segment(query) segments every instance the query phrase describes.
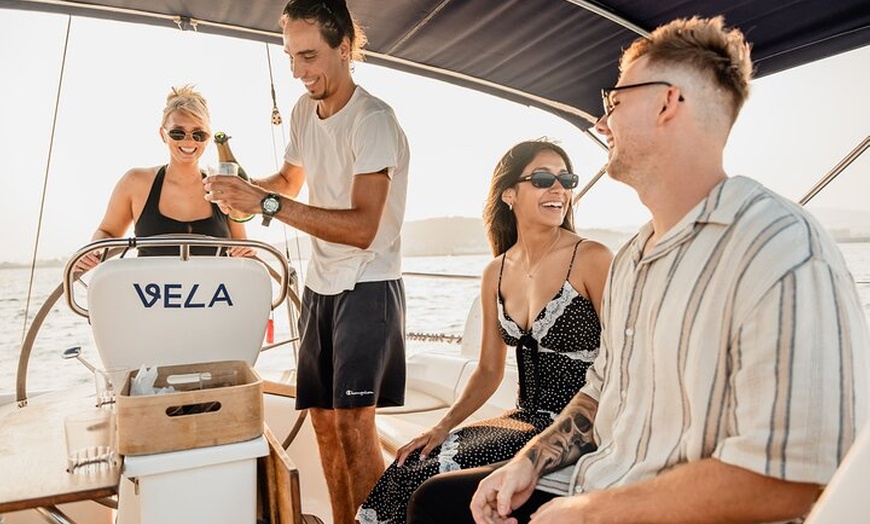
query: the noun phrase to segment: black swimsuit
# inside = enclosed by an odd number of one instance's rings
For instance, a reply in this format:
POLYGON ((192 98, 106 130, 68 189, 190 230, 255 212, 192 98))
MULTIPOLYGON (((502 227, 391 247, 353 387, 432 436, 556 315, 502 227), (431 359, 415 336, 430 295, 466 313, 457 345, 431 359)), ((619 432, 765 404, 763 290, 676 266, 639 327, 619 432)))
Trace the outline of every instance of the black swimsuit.
MULTIPOLYGON (((231 238, 227 218, 216 204, 211 203, 212 215, 206 218, 187 222, 167 217, 160 212, 159 205, 165 176, 166 166, 162 166, 158 171, 145 204, 134 228, 136 237, 145 237, 170 234, 197 234, 221 238, 231 238)), ((139 256, 179 256, 179 247, 166 247, 139 248, 139 256)), ((215 248, 191 247, 191 254, 204 256, 215 255, 215 248)))

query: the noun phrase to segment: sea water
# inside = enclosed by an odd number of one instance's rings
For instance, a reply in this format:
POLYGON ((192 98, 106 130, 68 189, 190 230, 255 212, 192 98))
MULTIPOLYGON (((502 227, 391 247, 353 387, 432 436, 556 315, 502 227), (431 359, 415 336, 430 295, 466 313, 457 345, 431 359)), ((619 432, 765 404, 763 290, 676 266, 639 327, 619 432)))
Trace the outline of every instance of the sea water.
MULTIPOLYGON (((75 385, 93 380, 92 374, 78 361, 61 359, 61 351, 72 346, 82 346, 82 356, 96 364, 99 360, 87 320, 73 313, 62 296, 53 306, 34 343, 27 374, 27 392, 31 392, 75 385)), ((31 270, 26 268, 0 269, 0 394, 14 392, 20 348, 27 329, 47 298, 61 282, 63 269, 59 267, 36 268, 28 302, 28 286, 31 270)), ((406 276, 404 280, 407 300, 407 333, 461 336, 469 306, 479 292, 479 280, 406 276)), ((468 256, 410 257, 403 259, 404 272, 479 276, 490 257, 486 255, 468 256)), ((840 247, 855 278, 866 314, 870 317, 870 243, 842 243, 840 247)), ((290 331, 286 310, 281 307, 275 315, 275 341, 286 339, 290 331)), ((264 353, 260 360, 286 360, 289 346, 283 346, 264 353)), ((294 266, 304 275, 304 263, 294 262, 294 266)))
MULTIPOLYGON (((26 384, 28 393, 94 381, 92 373, 76 360, 63 360, 62 351, 73 346, 81 346, 83 357, 95 365, 100 362, 87 319, 74 314, 62 295, 52 307, 34 342, 29 363, 26 384)), ((0 269, 0 395, 14 392, 20 350, 25 336, 35 316, 51 293, 62 283, 63 267, 41 267, 35 269, 32 285, 29 290, 30 268, 0 269)), ((406 329, 408 333, 461 336, 468 309, 479 292, 479 279, 433 278, 407 275, 404 279, 407 305, 406 329)), ((408 257, 403 260, 403 270, 407 272, 459 275, 478 277, 491 257, 487 255, 408 257)), ((288 339, 290 327, 286 308, 276 309, 274 316, 275 341, 288 339)), ((283 346, 264 353, 262 359, 281 361, 286 359, 289 346, 283 346)), ((290 261, 304 279, 305 262, 290 261)), ((86 307, 85 298, 78 297, 79 304, 86 307)))

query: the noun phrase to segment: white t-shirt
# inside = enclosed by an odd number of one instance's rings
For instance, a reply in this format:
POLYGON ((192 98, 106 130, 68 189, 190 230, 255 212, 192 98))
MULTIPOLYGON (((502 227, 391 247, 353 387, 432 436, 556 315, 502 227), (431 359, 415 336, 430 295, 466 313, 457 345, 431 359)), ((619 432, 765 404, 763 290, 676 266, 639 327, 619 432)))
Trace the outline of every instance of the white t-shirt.
POLYGON ((312 237, 313 252, 304 284, 319 294, 332 295, 353 289, 356 283, 397 279, 401 277, 401 245, 400 230, 404 219, 410 154, 406 137, 390 106, 357 86, 348 103, 335 114, 326 119, 320 119, 317 114, 317 102, 306 94, 301 97, 292 110, 290 139, 284 155, 285 162, 303 167, 306 175, 310 205, 326 209, 350 209, 353 177, 361 174, 378 172, 386 168, 391 181, 389 193, 377 233, 370 247, 366 249, 326 241, 312 237))

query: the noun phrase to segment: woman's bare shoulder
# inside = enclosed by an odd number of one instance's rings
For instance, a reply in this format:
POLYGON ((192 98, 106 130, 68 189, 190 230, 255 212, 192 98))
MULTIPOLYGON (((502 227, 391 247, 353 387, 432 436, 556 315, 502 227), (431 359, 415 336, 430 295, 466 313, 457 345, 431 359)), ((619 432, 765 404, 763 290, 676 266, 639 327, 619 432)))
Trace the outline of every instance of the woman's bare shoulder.
POLYGON ((131 168, 124 173, 119 180, 117 186, 128 189, 140 189, 144 187, 150 188, 154 180, 159 169, 159 166, 155 167, 135 167, 131 168))
POLYGON ((571 278, 572 284, 579 284, 585 282, 589 279, 596 281, 604 279, 608 271, 613 259, 613 254, 610 248, 599 242, 588 239, 584 239, 577 248, 577 252, 575 265, 580 270, 572 273, 571 278))
POLYGON ((604 257, 610 259, 613 257, 613 251, 605 245, 595 240, 587 238, 584 238, 578 247, 578 254, 583 254, 583 256, 598 257, 604 257))
POLYGON ((135 180, 146 180, 150 181, 154 179, 161 166, 156 166, 152 167, 133 167, 127 170, 121 178, 127 178, 135 180))
POLYGON ((481 279, 486 280, 496 278, 501 268, 503 258, 501 254, 488 262, 485 266, 482 272, 481 279))

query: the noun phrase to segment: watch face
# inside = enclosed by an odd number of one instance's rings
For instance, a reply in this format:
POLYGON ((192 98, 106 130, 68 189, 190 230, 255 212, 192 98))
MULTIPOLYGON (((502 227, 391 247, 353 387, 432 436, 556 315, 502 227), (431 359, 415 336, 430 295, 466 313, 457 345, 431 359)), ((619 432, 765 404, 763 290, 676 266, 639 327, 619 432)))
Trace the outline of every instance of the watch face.
POLYGON ((280 201, 273 196, 269 196, 264 199, 262 203, 263 210, 268 213, 273 213, 277 212, 280 206, 280 201))

